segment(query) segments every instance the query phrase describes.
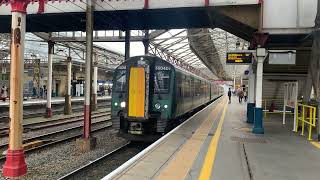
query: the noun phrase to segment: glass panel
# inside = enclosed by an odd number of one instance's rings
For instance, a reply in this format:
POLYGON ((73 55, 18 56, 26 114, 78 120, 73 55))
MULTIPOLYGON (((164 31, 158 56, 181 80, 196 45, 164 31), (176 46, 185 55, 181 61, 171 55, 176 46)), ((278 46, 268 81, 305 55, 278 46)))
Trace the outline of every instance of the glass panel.
POLYGON ((118 71, 117 72, 115 82, 115 92, 125 92, 126 76, 126 70, 120 70, 118 71))
POLYGON ((155 76, 154 82, 155 82, 154 92, 157 93, 167 93, 169 92, 170 84, 170 75, 171 71, 156 71, 155 76))

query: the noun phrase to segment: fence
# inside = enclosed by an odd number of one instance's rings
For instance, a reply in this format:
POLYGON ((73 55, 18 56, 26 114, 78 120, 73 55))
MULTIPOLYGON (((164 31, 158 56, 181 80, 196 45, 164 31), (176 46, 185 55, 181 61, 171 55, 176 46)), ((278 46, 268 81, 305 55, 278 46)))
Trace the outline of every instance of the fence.
POLYGON ((298 103, 297 102, 296 115, 296 119, 297 121, 294 132, 298 132, 299 122, 301 126, 301 135, 304 135, 305 128, 305 124, 307 124, 308 128, 308 140, 312 140, 312 128, 315 128, 316 126, 316 114, 317 108, 313 106, 306 105, 298 103))

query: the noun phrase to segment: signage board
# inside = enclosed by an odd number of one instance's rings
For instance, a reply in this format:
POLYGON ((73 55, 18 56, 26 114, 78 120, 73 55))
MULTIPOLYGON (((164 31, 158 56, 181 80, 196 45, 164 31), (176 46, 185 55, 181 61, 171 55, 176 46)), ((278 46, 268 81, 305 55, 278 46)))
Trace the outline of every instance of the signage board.
POLYGON ((239 64, 241 65, 246 64, 252 64, 253 58, 253 54, 250 52, 228 52, 227 54, 226 63, 229 64, 234 64, 232 65, 239 64))
POLYGON ((286 65, 295 65, 296 63, 296 50, 269 50, 269 64, 286 65))

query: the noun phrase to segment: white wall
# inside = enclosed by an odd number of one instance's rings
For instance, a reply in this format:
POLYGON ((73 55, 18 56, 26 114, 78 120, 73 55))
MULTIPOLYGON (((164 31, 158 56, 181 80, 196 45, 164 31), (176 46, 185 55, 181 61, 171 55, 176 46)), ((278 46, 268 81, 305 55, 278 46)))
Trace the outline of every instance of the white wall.
POLYGON ((283 28, 309 28, 314 27, 314 20, 316 15, 317 5, 317 0, 264 0, 264 11, 263 28, 274 28, 278 29, 283 28))

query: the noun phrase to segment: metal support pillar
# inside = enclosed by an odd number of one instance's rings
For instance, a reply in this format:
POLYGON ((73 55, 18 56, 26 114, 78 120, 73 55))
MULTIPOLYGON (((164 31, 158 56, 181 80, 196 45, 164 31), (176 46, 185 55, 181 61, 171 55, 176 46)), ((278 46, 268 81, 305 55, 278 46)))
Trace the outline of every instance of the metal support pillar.
POLYGON ((130 57, 130 44, 131 32, 130 30, 126 30, 125 33, 125 60, 129 59, 130 57))
POLYGON ((2 170, 3 176, 10 178, 16 178, 25 175, 27 172, 27 166, 25 162, 24 151, 22 145, 22 135, 23 129, 22 125, 23 115, 23 98, 24 56, 24 51, 26 23, 26 10, 28 2, 20 0, 21 1, 15 0, 17 1, 11 1, 12 15, 12 20, 11 27, 12 31, 11 40, 11 52, 10 75, 10 102, 9 117, 10 119, 9 144, 6 156, 6 160, 2 170))
POLYGON ((310 101, 310 97, 312 89, 313 82, 312 75, 312 66, 315 66, 316 67, 314 63, 313 63, 311 59, 310 61, 308 71, 307 77, 305 81, 303 93, 303 101, 304 103, 308 103, 310 101))
POLYGON ((236 78, 234 74, 233 80, 233 84, 234 92, 236 91, 236 78))
POLYGON ((264 132, 263 123, 263 119, 262 100, 262 94, 263 74, 263 64, 266 54, 266 49, 264 48, 257 48, 257 62, 256 81, 256 101, 254 111, 254 124, 252 132, 256 134, 263 134, 264 132))
POLYGON ((92 85, 91 76, 92 61, 93 49, 93 14, 94 4, 91 0, 87 0, 86 19, 86 48, 85 79, 85 90, 84 111, 84 120, 83 133, 83 137, 77 141, 79 146, 80 146, 80 151, 85 152, 89 151, 95 147, 96 143, 96 139, 93 137, 91 137, 91 104, 91 90, 92 85))
POLYGON ((318 105, 318 118, 317 125, 318 123, 317 131, 318 141, 320 141, 320 107, 319 109, 320 103, 320 72, 319 74, 320 68, 320 62, 319 64, 320 58, 319 52, 320 48, 320 0, 317 0, 317 12, 315 20, 315 27, 312 34, 313 36, 313 42, 311 54, 311 58, 310 60, 308 78, 310 73, 311 73, 313 88, 314 86, 314 90, 316 97, 316 98, 318 105))
POLYGON ((71 82, 72 66, 72 58, 70 56, 70 51, 69 53, 69 57, 67 59, 67 70, 66 87, 65 99, 64 114, 67 115, 68 115, 72 113, 72 107, 71 103, 72 105, 71 98, 71 82))
POLYGON ((254 97, 255 93, 255 73, 254 75, 252 64, 250 67, 249 77, 248 90, 248 95, 247 112, 247 123, 248 123, 252 124, 254 121, 254 115, 255 99, 254 97))
POLYGON ((96 111, 97 109, 97 85, 98 69, 97 65, 95 62, 93 69, 93 78, 92 91, 93 89, 92 96, 92 111, 96 111))
POLYGON ((52 66, 52 62, 54 51, 54 43, 50 41, 48 43, 48 71, 47 88, 47 102, 46 113, 46 117, 48 118, 52 117, 51 99, 52 97, 52 70, 53 72, 52 66))
POLYGON ((145 30, 145 35, 143 41, 144 49, 144 53, 146 56, 149 52, 149 42, 150 44, 149 35, 149 30, 145 30))
POLYGON ((84 135, 83 133, 84 138, 88 139, 90 137, 91 131, 91 113, 90 109, 91 97, 90 99, 91 93, 91 73, 92 61, 93 41, 93 7, 92 2, 91 0, 87 0, 86 23, 86 52, 85 73, 85 102, 84 107, 84 135))
POLYGON ((233 78, 233 84, 234 92, 236 92, 236 67, 234 64, 233 78))

